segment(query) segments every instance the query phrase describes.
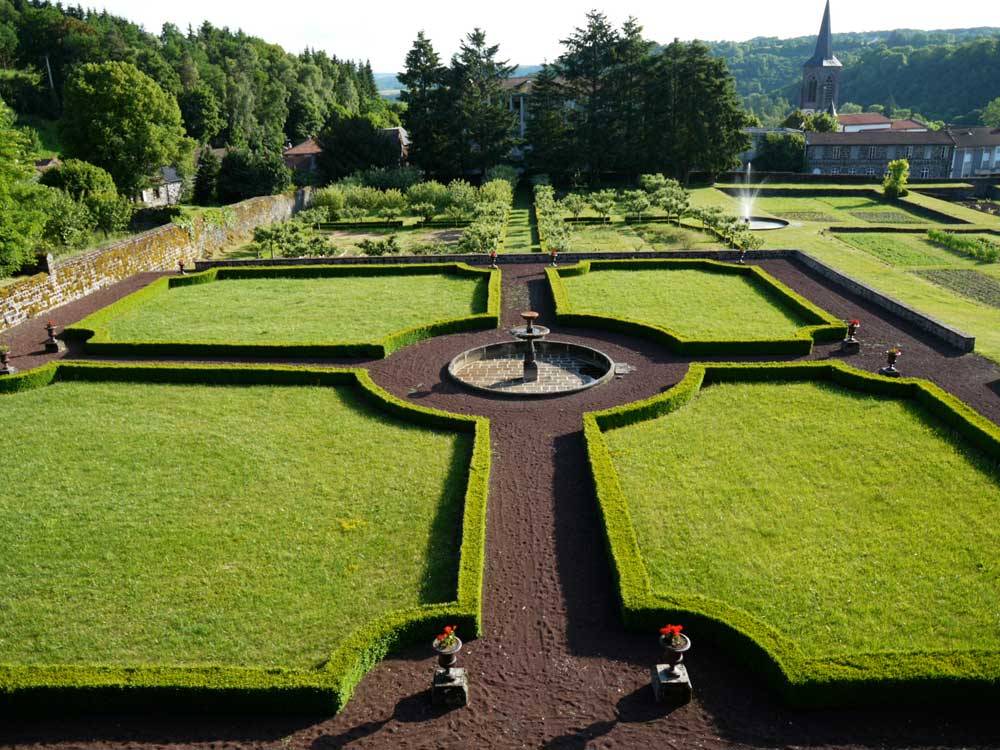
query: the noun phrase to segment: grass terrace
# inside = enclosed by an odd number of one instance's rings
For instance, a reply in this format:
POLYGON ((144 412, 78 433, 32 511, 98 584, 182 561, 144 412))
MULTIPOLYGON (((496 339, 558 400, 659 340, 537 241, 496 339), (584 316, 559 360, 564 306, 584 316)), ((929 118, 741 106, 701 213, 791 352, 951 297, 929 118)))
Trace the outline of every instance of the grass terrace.
POLYGON ((483 508, 485 444, 477 445, 475 419, 454 418, 410 407, 377 390, 360 371, 52 365, 2 383, 22 391, 0 395, 11 444, 0 511, 7 520, 0 531, 0 582, 5 604, 0 610, 0 665, 0 693, 40 685, 158 685, 260 690, 304 682, 330 694, 326 706, 345 700, 370 659, 378 660, 409 622, 462 616, 472 637, 478 605, 477 549, 466 548, 462 530, 467 492, 475 489, 476 505, 467 509, 474 546, 483 508), (459 569, 470 560, 473 564, 462 598, 459 569), (471 469, 475 445, 480 468, 471 469))
MULTIPOLYGON (((925 688, 924 679, 972 679, 980 689, 1000 679, 1000 529, 993 521, 1000 506, 1000 431, 934 387, 881 381, 841 366, 694 366, 687 379, 672 391, 647 403, 588 418, 588 439, 627 609, 639 618, 647 607, 698 613, 724 623, 763 647, 796 689, 807 685, 830 700, 831 682, 868 682, 858 690, 881 691, 880 681, 916 679, 911 698, 925 688)), ((955 688, 971 699, 973 685, 955 688)))
POLYGON ((302 356, 383 356, 398 345, 452 329, 465 330, 495 326, 499 300, 499 274, 460 265, 362 267, 358 266, 216 269, 195 276, 165 278, 78 323, 68 334, 87 338, 89 350, 106 353, 239 353, 302 356))
POLYGON ((654 261, 596 262, 548 271, 561 321, 569 325, 586 324, 627 329, 633 326, 638 333, 650 333, 665 343, 690 348, 700 354, 729 352, 737 348, 747 353, 780 353, 786 351, 809 353, 814 336, 840 336, 841 323, 758 269, 705 261, 658 260, 654 261))
MULTIPOLYGON (((801 190, 804 196, 760 197, 754 213, 792 220, 792 225, 780 231, 759 233, 764 249, 800 249, 828 265, 932 317, 976 337, 976 352, 1000 362, 1000 310, 984 300, 993 297, 993 282, 1000 282, 1000 263, 980 263, 927 242, 926 230, 958 231, 999 241, 1000 221, 977 210, 912 191, 903 201, 903 208, 892 206, 886 210, 904 210, 908 206, 934 211, 966 223, 945 225, 918 216, 923 223, 870 223, 852 215, 846 208, 860 199, 838 194, 858 186, 767 184, 766 189, 801 190), (831 226, 865 228, 871 232, 840 233, 828 231, 831 226), (813 195, 819 188, 829 194, 818 198, 813 195), (914 233, 893 233, 892 229, 908 229, 914 233)), ((739 210, 738 200, 715 187, 692 190, 692 206, 715 206, 732 213, 739 210)), ((726 190, 737 186, 719 185, 726 190)), ((880 211, 870 207, 862 210, 880 211)))

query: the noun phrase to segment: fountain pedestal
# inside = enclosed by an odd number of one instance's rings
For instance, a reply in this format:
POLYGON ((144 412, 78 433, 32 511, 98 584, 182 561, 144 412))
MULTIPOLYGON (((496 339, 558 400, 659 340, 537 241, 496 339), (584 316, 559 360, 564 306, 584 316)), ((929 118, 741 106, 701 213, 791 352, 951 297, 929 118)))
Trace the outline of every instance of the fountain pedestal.
POLYGON ((536 382, 538 378, 538 366, 536 358, 535 342, 544 339, 551 331, 546 327, 534 325, 539 316, 537 312, 529 311, 521 314, 522 319, 526 322, 524 327, 512 329, 511 334, 516 338, 526 343, 522 378, 524 383, 536 382))

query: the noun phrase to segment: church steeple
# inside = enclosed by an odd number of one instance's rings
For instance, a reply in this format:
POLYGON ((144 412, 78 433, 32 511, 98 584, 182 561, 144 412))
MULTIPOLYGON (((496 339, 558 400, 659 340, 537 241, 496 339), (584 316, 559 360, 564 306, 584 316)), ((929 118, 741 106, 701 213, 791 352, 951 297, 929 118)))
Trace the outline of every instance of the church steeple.
POLYGON ((840 77, 843 67, 834 54, 833 47, 830 0, 827 0, 814 55, 804 64, 803 79, 800 102, 800 108, 805 111, 835 111, 839 96, 840 77))

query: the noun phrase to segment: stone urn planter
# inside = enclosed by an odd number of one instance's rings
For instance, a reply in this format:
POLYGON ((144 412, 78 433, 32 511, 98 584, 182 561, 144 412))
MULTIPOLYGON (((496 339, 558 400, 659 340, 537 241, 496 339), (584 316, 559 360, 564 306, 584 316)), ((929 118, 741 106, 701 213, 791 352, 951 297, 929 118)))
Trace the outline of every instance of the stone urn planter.
POLYGON ((17 373, 17 369, 9 364, 9 350, 5 347, 0 347, 0 375, 11 375, 17 373))
POLYGON ((899 348, 889 349, 886 353, 887 361, 887 367, 883 368, 879 371, 882 375, 890 377, 900 377, 900 373, 896 366, 899 356, 903 353, 899 348))
POLYGON ((461 649, 463 644, 460 638, 453 636, 454 642, 449 646, 444 646, 438 645, 437 639, 432 643, 432 647, 438 655, 438 664, 441 669, 449 669, 455 666, 457 659, 457 655, 461 649))
POLYGON ((842 350, 848 353, 859 353, 861 345, 856 337, 860 326, 860 320, 854 319, 848 322, 848 327, 847 336, 842 343, 842 350))
POLYGON ((691 649, 691 641, 689 637, 679 633, 677 636, 671 636, 661 635, 659 639, 663 652, 664 663, 668 666, 670 672, 676 672, 677 666, 683 662, 684 654, 691 649))

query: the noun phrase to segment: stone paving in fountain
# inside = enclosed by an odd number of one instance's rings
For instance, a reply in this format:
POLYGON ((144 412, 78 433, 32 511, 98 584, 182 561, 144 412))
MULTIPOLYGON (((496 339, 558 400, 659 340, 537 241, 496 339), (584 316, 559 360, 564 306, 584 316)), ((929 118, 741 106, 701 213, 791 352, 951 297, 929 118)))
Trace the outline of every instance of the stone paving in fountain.
POLYGON ((537 353, 538 377, 534 382, 523 381, 524 359, 522 354, 514 354, 471 362, 459 369, 457 373, 462 380, 472 385, 514 395, 541 395, 568 391, 584 387, 594 383, 598 379, 587 373, 595 367, 574 357, 541 353, 537 353))

